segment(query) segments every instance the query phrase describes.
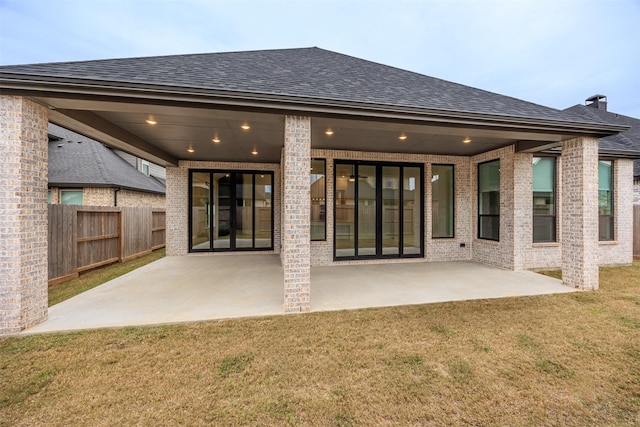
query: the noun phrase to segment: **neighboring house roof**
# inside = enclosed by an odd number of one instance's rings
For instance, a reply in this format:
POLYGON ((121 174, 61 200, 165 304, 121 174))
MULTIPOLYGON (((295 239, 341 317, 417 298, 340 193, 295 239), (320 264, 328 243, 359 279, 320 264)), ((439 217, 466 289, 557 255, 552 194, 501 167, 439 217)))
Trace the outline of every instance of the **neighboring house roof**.
POLYGON ((150 193, 165 194, 165 186, 159 180, 147 176, 134 168, 105 145, 99 142, 50 123, 48 130, 50 136, 48 169, 49 173, 49 186, 54 187, 119 187, 125 189, 150 193))
MULTIPOLYGON (((607 111, 606 108, 606 103, 601 103, 598 109, 598 104, 590 105, 576 105, 566 109, 565 111, 593 120, 598 120, 607 123, 630 126, 629 130, 618 134, 600 138, 599 145, 601 152, 610 152, 614 154, 619 153, 640 151, 640 119, 635 118, 607 111)), ((640 179, 640 160, 634 161, 634 179, 640 179)))
POLYGON ((308 48, 166 56, 8 66, 0 67, 0 72, 5 76, 21 76, 46 77, 49 81, 71 79, 111 86, 119 83, 168 88, 187 88, 198 91, 224 93, 231 97, 255 95, 249 99, 264 99, 313 103, 324 100, 324 105, 334 105, 329 101, 382 107, 385 111, 396 107, 406 107, 432 111, 497 115, 504 117, 519 117, 545 121, 590 122, 567 112, 428 76, 314 47, 308 48))

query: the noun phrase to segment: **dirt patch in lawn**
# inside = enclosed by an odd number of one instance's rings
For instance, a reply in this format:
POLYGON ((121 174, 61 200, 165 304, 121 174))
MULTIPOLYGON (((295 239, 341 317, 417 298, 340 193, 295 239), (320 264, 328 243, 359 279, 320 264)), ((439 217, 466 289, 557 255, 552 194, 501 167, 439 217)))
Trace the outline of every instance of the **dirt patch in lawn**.
POLYGON ((631 267, 602 269, 600 291, 533 297, 473 301, 185 324, 171 326, 128 328, 0 339, 0 423, 8 425, 133 425, 337 425, 530 425, 567 426, 640 424, 640 262, 631 267))

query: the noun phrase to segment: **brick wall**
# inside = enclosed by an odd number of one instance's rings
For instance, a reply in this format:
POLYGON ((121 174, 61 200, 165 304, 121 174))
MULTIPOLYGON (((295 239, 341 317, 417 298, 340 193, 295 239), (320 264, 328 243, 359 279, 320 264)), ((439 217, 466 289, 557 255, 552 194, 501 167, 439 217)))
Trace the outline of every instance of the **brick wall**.
POLYGON ((326 241, 311 241, 311 253, 312 265, 397 263, 408 262, 470 260, 472 251, 471 238, 471 216, 469 212, 470 206, 471 189, 469 185, 470 162, 468 157, 393 153, 365 152, 338 150, 311 149, 311 157, 326 159, 326 189, 327 193, 326 202, 326 233, 327 237, 326 241), (424 220, 425 258, 419 259, 412 258, 402 259, 367 260, 333 261, 334 227, 334 163, 336 159, 351 160, 415 163, 424 167, 424 175, 423 190, 425 198, 425 210, 424 220), (455 188, 455 227, 454 238, 448 239, 432 239, 431 218, 431 164, 454 164, 455 188), (461 242, 465 244, 464 248, 460 247, 461 242))
POLYGON ((47 318, 48 297, 47 278, 48 260, 47 185, 47 165, 48 149, 47 126, 47 109, 24 98, 0 95, 0 334, 15 333, 42 322, 47 318))
POLYGON ((282 250, 282 261, 284 272, 284 308, 286 313, 305 312, 310 311, 310 204, 310 177, 311 119, 307 117, 285 116, 285 122, 283 176, 283 208, 282 233, 283 237, 282 250))
POLYGON ((513 146, 502 148, 471 157, 471 186, 473 193, 470 214, 474 217, 473 226, 473 260, 479 262, 503 268, 514 269, 514 217, 513 213, 514 199, 514 162, 515 154, 513 146), (478 239, 477 220, 478 205, 477 194, 477 177, 478 163, 500 159, 500 241, 478 239))
POLYGON ((149 207, 161 209, 165 209, 165 196, 166 195, 127 190, 120 190, 117 196, 118 202, 118 206, 129 207, 149 207))
POLYGON ((600 265, 609 265, 632 264, 633 258, 633 160, 623 159, 617 159, 613 161, 614 167, 613 177, 614 179, 614 241, 610 242, 599 242, 598 248, 600 265))
MULTIPOLYGON (((149 207, 161 209, 165 208, 165 195, 127 190, 119 190, 117 196, 118 202, 118 206, 129 207, 149 207)), ((82 189, 83 193, 83 206, 114 206, 114 195, 115 189, 107 187, 86 187, 82 189)), ((60 192, 64 188, 52 187, 48 189, 51 193, 51 204, 60 204, 60 192)))
POLYGON ((562 262, 563 282, 569 286, 575 287, 585 290, 598 289, 598 258, 599 253, 598 236, 598 140, 594 138, 577 138, 563 142, 562 151, 563 165, 562 178, 563 192, 562 213, 563 219, 562 262))

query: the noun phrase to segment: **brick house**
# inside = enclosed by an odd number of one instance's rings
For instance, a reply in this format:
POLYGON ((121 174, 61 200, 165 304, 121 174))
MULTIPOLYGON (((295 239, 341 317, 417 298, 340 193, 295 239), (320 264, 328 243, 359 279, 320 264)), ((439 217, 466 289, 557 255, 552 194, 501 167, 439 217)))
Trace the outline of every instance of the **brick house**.
MULTIPOLYGON (((617 150, 619 156, 625 156, 626 152, 635 153, 640 150, 640 119, 627 116, 613 112, 607 110, 607 97, 603 95, 595 95, 586 99, 584 105, 579 104, 564 110, 591 120, 597 120, 609 123, 629 126, 628 130, 623 132, 602 138, 599 143, 601 148, 613 150, 617 150)), ((633 176, 634 185, 633 189, 634 195, 634 204, 640 204, 640 160, 635 160, 633 176)))
POLYGON ((0 306, 2 331, 17 331, 43 321, 47 314, 46 213, 47 120, 167 168, 167 255, 184 257, 193 253, 247 252, 279 253, 283 264, 285 313, 310 311, 311 266, 320 265, 450 261, 469 260, 511 270, 561 267, 565 285, 586 290, 598 288, 598 266, 632 263, 632 181, 634 152, 621 157, 618 149, 598 145, 598 139, 626 131, 629 127, 581 118, 574 114, 317 48, 307 48, 0 67, 1 170, 0 189, 2 230, 9 230, 0 250, 3 274, 0 306))
MULTIPOLYGON (((96 206, 121 206, 165 208, 165 186, 163 178, 154 176, 151 172, 151 164, 146 162, 146 173, 133 166, 141 163, 136 158, 125 160, 126 153, 119 153, 99 142, 50 123, 48 127, 49 148, 48 153, 48 202, 52 204, 70 204, 96 206)), ((153 171, 162 174, 165 170, 156 166, 153 171)))

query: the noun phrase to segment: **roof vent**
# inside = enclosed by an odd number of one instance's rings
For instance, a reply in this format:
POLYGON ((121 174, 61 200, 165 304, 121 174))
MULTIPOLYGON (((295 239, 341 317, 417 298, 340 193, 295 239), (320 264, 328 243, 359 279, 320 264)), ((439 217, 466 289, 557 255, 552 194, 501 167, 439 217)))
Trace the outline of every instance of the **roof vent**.
POLYGON ((585 105, 599 110, 607 111, 607 98, 605 95, 597 94, 590 97, 585 100, 585 105))

